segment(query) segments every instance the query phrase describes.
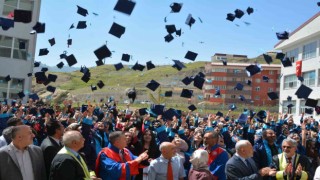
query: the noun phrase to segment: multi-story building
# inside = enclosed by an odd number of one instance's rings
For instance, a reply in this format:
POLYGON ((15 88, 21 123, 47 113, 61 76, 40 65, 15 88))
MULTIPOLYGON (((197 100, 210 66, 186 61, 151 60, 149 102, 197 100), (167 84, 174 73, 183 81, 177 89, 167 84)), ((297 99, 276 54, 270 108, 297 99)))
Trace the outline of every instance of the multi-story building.
MULTIPOLYGON (((32 72, 35 54, 36 40, 36 34, 30 34, 34 25, 38 22, 39 18, 40 6, 41 0, 0 0, 0 14, 2 18, 9 18, 13 19, 13 13, 15 9, 25 10, 32 11, 32 19, 30 23, 15 22, 14 27, 7 30, 0 29, 0 100, 7 99, 18 99, 18 92, 23 92, 27 94, 31 91, 31 85, 32 77, 28 77, 27 74, 32 72), (11 81, 7 82, 4 78, 10 74, 11 81), (26 47, 21 48, 20 44, 22 44, 26 47)), ((25 96, 24 100, 28 99, 25 96)))
POLYGON ((205 68, 206 72, 206 79, 210 82, 206 82, 204 96, 207 100, 216 104, 243 103, 248 103, 259 106, 260 105, 277 105, 279 101, 275 100, 270 100, 267 94, 269 92, 279 92, 279 85, 280 65, 270 64, 272 65, 265 64, 261 64, 263 71, 249 78, 245 68, 251 64, 237 63, 228 63, 226 67, 222 63, 212 62, 206 64, 205 68), (240 83, 244 86, 243 90, 235 90, 236 83, 240 83), (216 88, 220 88, 221 96, 215 96, 216 88), (267 82, 263 81, 263 76, 267 76, 270 80, 267 82), (246 100, 241 102, 240 97, 241 94, 246 100), (248 80, 252 81, 251 82, 251 86, 247 84, 248 80))
POLYGON ((243 55, 229 54, 215 53, 214 56, 211 57, 211 59, 213 62, 216 61, 226 61, 231 59, 234 60, 240 60, 247 59, 247 55, 243 55))
MULTIPOLYGON (((303 84, 307 86, 313 90, 308 98, 318 100, 320 99, 320 55, 319 51, 320 47, 320 13, 317 13, 290 34, 289 39, 281 41, 275 45, 275 50, 281 50, 291 61, 293 66, 289 67, 282 67, 281 71, 283 75, 281 79, 280 92, 280 96, 279 101, 284 105, 280 109, 281 112, 287 112, 287 104, 294 104, 291 111, 296 117, 306 110, 304 108, 311 108, 305 106, 306 99, 299 99, 295 94, 298 88, 303 84), (302 60, 302 76, 304 80, 303 82, 299 81, 296 75, 296 61, 302 60), (287 99, 288 95, 292 97, 292 101, 289 102, 287 99)), ((317 115, 314 111, 312 115, 317 115)), ((320 104, 318 101, 318 106, 320 104)))

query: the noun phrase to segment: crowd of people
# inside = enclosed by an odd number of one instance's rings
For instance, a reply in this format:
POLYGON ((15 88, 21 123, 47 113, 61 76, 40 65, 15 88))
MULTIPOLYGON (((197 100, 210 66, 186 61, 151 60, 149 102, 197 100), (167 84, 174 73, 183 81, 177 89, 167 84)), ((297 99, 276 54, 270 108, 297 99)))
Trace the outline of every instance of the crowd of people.
POLYGON ((0 139, 0 180, 12 179, 19 180, 56 180, 89 179, 97 180, 118 179, 178 180, 187 179, 209 180, 260 179, 320 179, 319 136, 319 122, 311 116, 301 115, 300 124, 295 123, 291 114, 272 114, 267 111, 260 111, 256 113, 251 109, 246 109, 240 114, 235 114, 230 108, 227 114, 220 113, 202 114, 193 111, 183 112, 173 109, 134 109, 128 104, 126 108, 120 110, 112 100, 94 104, 88 103, 79 107, 73 107, 72 101, 64 101, 62 105, 54 106, 47 105, 40 100, 29 99, 28 103, 1 104, 0 113, 0 128, 2 135, 0 139))

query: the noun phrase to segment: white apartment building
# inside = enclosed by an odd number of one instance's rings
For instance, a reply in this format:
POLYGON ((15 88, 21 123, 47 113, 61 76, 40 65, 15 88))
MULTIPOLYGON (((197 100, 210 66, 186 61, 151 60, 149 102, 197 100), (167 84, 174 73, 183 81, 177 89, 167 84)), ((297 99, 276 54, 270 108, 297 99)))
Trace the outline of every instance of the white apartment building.
MULTIPOLYGON (((305 105, 306 100, 297 98, 295 93, 302 83, 309 87, 313 90, 308 98, 319 100, 318 105, 319 107, 320 103, 320 51, 320 14, 319 12, 307 21, 290 34, 289 39, 281 41, 275 45, 275 50, 280 50, 289 57, 292 62, 293 67, 288 67, 284 68, 283 65, 281 69, 282 76, 280 86, 280 97, 279 101, 284 106, 280 106, 280 111, 285 113, 287 110, 287 104, 293 104, 292 113, 297 118, 294 120, 297 120, 300 114, 305 111, 305 108, 311 108, 306 106, 305 105), (305 81, 300 82, 296 76, 296 60, 302 60, 302 75, 305 81), (288 95, 292 97, 292 101, 288 103, 287 99, 288 95)), ((319 118, 320 116, 317 116, 315 110, 312 115, 319 118)))
POLYGON ((3 18, 8 18, 9 14, 15 11, 15 9, 26 10, 32 11, 32 21, 29 23, 14 22, 14 28, 11 28, 5 31, 0 27, 0 100, 7 99, 17 99, 18 97, 17 93, 23 91, 26 95, 23 101, 26 101, 28 92, 32 91, 31 90, 31 85, 32 77, 27 76, 28 73, 32 72, 35 54, 36 41, 37 35, 35 34, 29 34, 32 28, 39 20, 40 6, 41 0, 0 0, 0 16, 3 18), (23 49, 19 48, 19 42, 24 42, 25 48, 23 49), (8 82, 4 80, 7 75, 10 75, 12 80, 8 82))

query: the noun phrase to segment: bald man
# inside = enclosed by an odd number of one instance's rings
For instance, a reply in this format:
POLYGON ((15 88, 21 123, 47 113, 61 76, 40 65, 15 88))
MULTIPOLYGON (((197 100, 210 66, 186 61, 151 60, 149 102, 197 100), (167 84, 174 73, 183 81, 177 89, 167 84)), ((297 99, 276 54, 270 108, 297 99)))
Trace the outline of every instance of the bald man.
POLYGON ((151 161, 148 171, 148 180, 169 180, 170 178, 176 180, 178 179, 183 180, 186 175, 184 169, 183 163, 179 156, 175 156, 176 154, 176 147, 173 143, 167 142, 163 142, 160 146, 161 156, 158 158, 151 161))

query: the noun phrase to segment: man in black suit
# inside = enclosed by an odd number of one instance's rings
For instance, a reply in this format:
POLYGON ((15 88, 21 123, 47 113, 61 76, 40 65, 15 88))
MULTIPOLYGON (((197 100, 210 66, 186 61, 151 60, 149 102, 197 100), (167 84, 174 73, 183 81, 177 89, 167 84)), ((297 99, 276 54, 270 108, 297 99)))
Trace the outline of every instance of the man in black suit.
POLYGON ((255 180, 262 179, 263 176, 275 176, 276 172, 276 170, 269 167, 266 167, 259 170, 255 164, 254 160, 252 159, 253 153, 253 148, 251 144, 248 140, 241 140, 237 142, 235 146, 236 152, 233 156, 233 157, 228 160, 225 170, 226 174, 228 180, 241 179, 250 179, 255 180))
POLYGON ((49 174, 51 163, 56 154, 59 152, 62 147, 61 143, 62 137, 64 130, 64 126, 58 121, 50 121, 50 122, 46 124, 47 134, 48 135, 47 138, 45 138, 41 144, 41 148, 44 156, 46 171, 48 177, 49 175, 49 174))

